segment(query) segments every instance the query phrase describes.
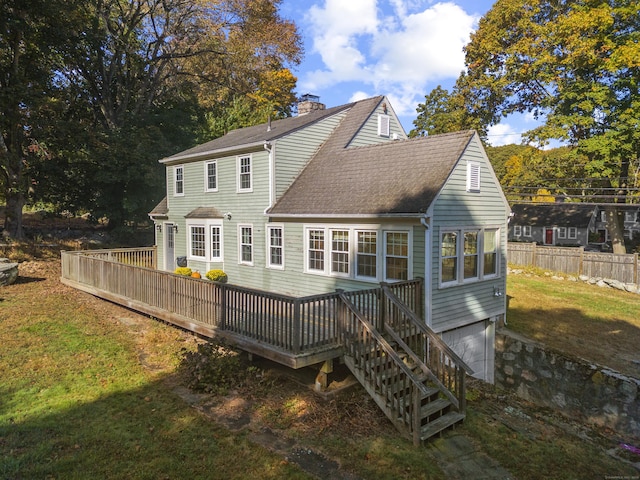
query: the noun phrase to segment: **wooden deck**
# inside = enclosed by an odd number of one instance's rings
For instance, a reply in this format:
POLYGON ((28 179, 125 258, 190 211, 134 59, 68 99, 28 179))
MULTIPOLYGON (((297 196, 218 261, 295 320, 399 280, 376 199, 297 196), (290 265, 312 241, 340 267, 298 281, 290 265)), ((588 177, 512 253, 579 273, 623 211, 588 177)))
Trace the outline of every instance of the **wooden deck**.
MULTIPOLYGON (((62 282, 73 287, 181 327, 206 337, 221 335, 227 337, 243 349, 293 368, 300 368, 341 356, 342 349, 337 330, 337 305, 340 300, 339 293, 335 292, 304 297, 294 297, 177 275, 155 269, 155 248, 62 252, 62 282)), ((421 280, 394 284, 394 289, 407 300, 421 304, 421 280)), ((379 288, 352 293, 358 304, 377 302, 379 288)), ((369 307, 370 312, 377 309, 369 307)))
POLYGON ((244 350, 293 368, 300 368, 341 358, 401 433, 418 443, 461 421, 465 415, 465 375, 471 372, 461 359, 432 331, 425 325, 422 316, 423 283, 421 279, 378 286, 367 290, 334 292, 304 297, 294 297, 182 276, 156 269, 155 247, 149 248, 62 252, 62 283, 173 324, 206 337, 224 336, 244 350))

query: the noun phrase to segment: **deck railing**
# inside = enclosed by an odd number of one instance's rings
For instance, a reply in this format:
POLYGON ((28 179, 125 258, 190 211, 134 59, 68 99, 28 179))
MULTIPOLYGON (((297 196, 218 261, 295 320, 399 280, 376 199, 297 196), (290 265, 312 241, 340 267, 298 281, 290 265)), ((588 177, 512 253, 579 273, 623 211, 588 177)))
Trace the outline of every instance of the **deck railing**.
MULTIPOLYGON (((198 332, 220 330, 296 355, 340 346, 337 312, 340 300, 338 292, 302 297, 295 297, 178 275, 168 272, 156 270, 155 248, 62 252, 62 276, 67 282, 108 299, 162 318, 164 313, 168 314, 166 320, 178 319, 180 325, 198 332)), ((375 325, 381 325, 383 313, 379 305, 380 291, 380 287, 369 290, 350 292, 354 302, 375 325)), ((391 288, 419 312, 422 308, 421 279, 393 284, 391 288)))

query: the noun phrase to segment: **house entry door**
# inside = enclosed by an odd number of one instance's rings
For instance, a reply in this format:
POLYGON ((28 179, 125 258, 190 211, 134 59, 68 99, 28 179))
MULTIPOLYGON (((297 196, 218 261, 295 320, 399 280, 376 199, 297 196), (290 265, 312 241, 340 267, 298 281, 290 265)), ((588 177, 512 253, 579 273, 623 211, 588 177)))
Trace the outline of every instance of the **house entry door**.
POLYGON ((170 223, 164 223, 164 230, 165 234, 164 239, 164 262, 166 271, 173 271, 175 268, 175 240, 174 225, 170 223))
POLYGON ((547 245, 553 245, 554 243, 554 232, 553 228, 545 228, 545 236, 544 243, 547 245))

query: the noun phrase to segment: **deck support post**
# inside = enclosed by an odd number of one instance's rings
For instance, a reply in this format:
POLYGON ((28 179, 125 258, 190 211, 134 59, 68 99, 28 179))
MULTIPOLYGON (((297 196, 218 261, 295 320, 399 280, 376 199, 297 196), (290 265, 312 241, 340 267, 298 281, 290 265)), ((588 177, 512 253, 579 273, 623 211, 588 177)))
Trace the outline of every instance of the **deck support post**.
POLYGON ((326 390, 328 386, 328 375, 333 372, 333 359, 329 359, 324 362, 316 378, 315 383, 315 389, 318 393, 326 390))

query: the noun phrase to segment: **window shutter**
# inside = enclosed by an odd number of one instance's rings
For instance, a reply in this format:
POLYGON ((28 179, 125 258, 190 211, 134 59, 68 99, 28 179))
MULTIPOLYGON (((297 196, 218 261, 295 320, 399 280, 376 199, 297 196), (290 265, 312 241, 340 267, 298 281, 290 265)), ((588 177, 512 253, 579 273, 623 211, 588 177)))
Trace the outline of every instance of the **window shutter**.
POLYGON ((379 136, 388 137, 390 136, 390 116, 388 115, 378 115, 378 134, 379 136))
POLYGON ((472 192, 480 192, 480 164, 475 162, 469 162, 467 166, 467 191, 472 192))

